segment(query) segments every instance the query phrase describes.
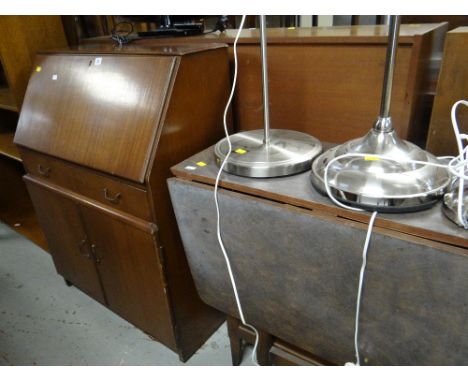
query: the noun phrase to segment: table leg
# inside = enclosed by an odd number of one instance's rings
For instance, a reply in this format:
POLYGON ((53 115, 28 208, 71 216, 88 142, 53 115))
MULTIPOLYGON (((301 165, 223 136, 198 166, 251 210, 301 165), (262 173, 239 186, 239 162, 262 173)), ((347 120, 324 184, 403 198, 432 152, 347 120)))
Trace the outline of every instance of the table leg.
POLYGON ((233 317, 227 315, 227 325, 231 351, 232 363, 233 366, 239 366, 242 360, 243 352, 243 341, 240 335, 239 331, 240 321, 233 317))

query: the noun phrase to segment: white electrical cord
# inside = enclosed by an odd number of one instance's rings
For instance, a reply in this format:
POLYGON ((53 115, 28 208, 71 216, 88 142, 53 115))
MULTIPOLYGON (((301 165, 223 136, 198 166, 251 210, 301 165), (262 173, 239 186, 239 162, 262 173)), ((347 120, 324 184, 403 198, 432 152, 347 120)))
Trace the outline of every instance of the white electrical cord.
POLYGON ((216 178, 214 190, 214 196, 216 208, 217 220, 217 238, 225 260, 230 279, 236 302, 240 319, 243 325, 253 330, 255 334, 255 341, 252 353, 252 362, 258 366, 257 358, 256 356, 259 339, 259 335, 256 328, 246 322, 239 296, 230 261, 221 236, 220 221, 220 211, 218 199, 218 190, 221 174, 231 154, 232 146, 227 125, 227 115, 235 90, 237 79, 238 66, 237 49, 237 43, 244 25, 246 16, 244 15, 241 20, 237 34, 233 44, 234 60, 234 73, 232 86, 230 95, 225 108, 223 118, 223 122, 226 139, 228 143, 228 152, 221 164, 216 178))
MULTIPOLYGON (((354 344, 355 348, 356 363, 347 362, 345 366, 360 366, 360 358, 358 342, 359 332, 359 326, 360 308, 362 297, 362 290, 364 281, 365 271, 367 263, 367 254, 374 224, 378 212, 374 211, 371 215, 362 253, 362 263, 360 271, 357 296, 356 301, 355 326, 354 344)), ((366 211, 363 209, 357 208, 346 205, 337 200, 332 194, 331 190, 328 184, 328 171, 330 164, 336 160, 355 155, 347 154, 335 158, 335 160, 330 161, 326 167, 324 173, 324 182, 327 193, 331 200, 337 205, 350 210, 364 212, 366 211)))
POLYGON ((356 360, 356 365, 360 367, 360 358, 358 345, 359 325, 360 308, 361 302, 362 290, 364 278, 365 271, 367 263, 367 254, 371 236, 374 223, 375 219, 377 215, 377 211, 374 211, 371 216, 363 249, 362 256, 362 263, 360 273, 358 290, 356 306, 355 325, 355 335, 354 340, 356 360))
POLYGON ((458 106, 462 104, 468 107, 468 101, 464 100, 459 100, 452 106, 451 113, 451 118, 452 124, 456 138, 459 152, 459 160, 458 160, 461 165, 459 169, 458 175, 459 179, 458 196, 457 213, 459 222, 462 223, 465 229, 468 229, 468 219, 465 219, 463 212, 464 196, 464 182, 467 177, 465 176, 465 172, 468 167, 467 163, 468 159, 467 147, 463 148, 463 139, 468 140, 468 134, 460 134, 459 128, 456 117, 456 111, 458 106))
MULTIPOLYGON (((468 230, 468 225, 467 221, 463 216, 464 179, 468 181, 468 177, 465 173, 465 169, 468 168, 468 146, 463 149, 463 139, 468 140, 468 134, 460 134, 456 116, 456 108, 461 104, 468 106, 468 101, 460 100, 453 105, 451 112, 451 117, 459 151, 459 156, 455 157, 451 156, 440 157, 437 159, 451 159, 447 165, 437 163, 407 159, 396 159, 385 156, 373 154, 361 154, 357 153, 353 154, 344 154, 334 158, 326 165, 324 172, 324 180, 325 188, 330 199, 337 205, 349 210, 358 211, 366 211, 363 209, 349 206, 342 203, 333 196, 328 180, 328 174, 329 168, 334 162, 344 158, 353 157, 370 158, 367 160, 388 160, 400 163, 407 163, 429 165, 442 168, 447 168, 451 174, 459 178, 458 211, 458 220, 464 224, 464 228, 468 230)), ((363 249, 362 256, 362 263, 360 273, 358 289, 356 306, 354 343, 355 347, 356 363, 346 363, 347 366, 353 365, 360 366, 360 358, 358 342, 359 330, 359 321, 363 282, 367 263, 367 254, 373 227, 378 211, 374 211, 371 216, 363 249)), ((425 196, 426 192, 412 195, 402 195, 399 197, 412 197, 425 196)))

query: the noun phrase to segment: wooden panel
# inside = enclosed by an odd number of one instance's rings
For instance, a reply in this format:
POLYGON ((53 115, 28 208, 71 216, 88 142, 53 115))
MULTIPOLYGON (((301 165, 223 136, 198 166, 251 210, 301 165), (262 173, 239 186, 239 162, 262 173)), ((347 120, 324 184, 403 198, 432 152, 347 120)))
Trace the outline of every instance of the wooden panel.
POLYGON ((156 44, 143 45, 135 44, 124 45, 122 48, 115 44, 114 40, 106 39, 107 44, 101 42, 94 44, 89 44, 70 47, 70 49, 64 50, 62 49, 50 50, 49 53, 77 53, 96 54, 100 55, 104 54, 121 55, 141 55, 145 56, 149 55, 166 56, 184 56, 204 52, 211 50, 216 50, 225 46, 225 44, 213 42, 207 43, 199 43, 181 44, 182 41, 179 37, 174 43, 168 44, 168 39, 148 39, 148 41, 156 42, 156 44))
POLYGON ((28 173, 37 177, 54 183, 60 186, 94 199, 113 208, 132 214, 142 219, 151 220, 151 211, 148 203, 147 194, 145 190, 123 182, 115 178, 113 179, 107 176, 100 175, 93 171, 44 155, 29 150, 23 149, 21 151, 25 167, 28 173))
POLYGON ((14 135, 14 131, 4 129, 0 127, 0 154, 15 160, 21 162, 21 158, 19 152, 17 148, 13 143, 14 135))
POLYGON ((12 111, 18 111, 18 109, 13 93, 10 88, 0 88, 0 108, 12 111))
POLYGON ((320 363, 314 359, 308 357, 306 353, 296 349, 285 344, 276 344, 271 348, 270 353, 270 357, 271 365, 276 366, 325 366, 321 363, 320 363))
MULTIPOLYGON (((354 360, 354 330, 355 306, 362 248, 366 235, 367 225, 324 215, 316 211, 301 209, 221 189, 219 196, 222 218, 223 240, 230 257, 240 297, 247 322, 265 330, 284 341, 295 345, 330 362, 340 364, 354 360)), ((442 244, 437 248, 429 241, 375 227, 370 244, 360 322, 360 350, 363 364, 376 365, 466 365, 468 361, 468 302, 466 292, 468 285, 468 251, 442 244)), ((216 238, 216 218, 212 187, 171 178, 169 186, 183 242, 199 294, 205 302, 232 316, 238 315, 225 263, 216 238)))
MULTIPOLYGON (((451 109, 454 103, 461 99, 468 99, 468 27, 460 27, 448 33, 446 40, 442 64, 430 125, 427 143, 427 149, 434 154, 439 156, 448 155, 458 155, 458 150, 454 133, 451 121, 451 109)), ((458 107, 457 119, 461 133, 468 133, 468 108, 462 105, 458 107)))
POLYGON ((5 16, 1 15, 0 23, 0 109, 9 110, 16 120, 8 129, 4 129, 5 113, 0 114, 0 157, 1 162, 0 167, 0 188, 5 190, 0 193, 0 218, 21 234, 43 248, 47 250, 47 243, 38 222, 30 199, 25 186, 21 179, 24 172, 20 163, 21 159, 17 147, 13 144, 14 132, 16 127, 18 115, 16 112, 20 110, 35 53, 39 49, 66 47, 67 43, 64 36, 60 16, 5 16), (9 163, 4 161, 17 161, 17 163, 9 163))
POLYGON ((408 24, 419 25, 423 23, 432 23, 449 22, 449 30, 453 29, 460 26, 464 26, 468 25, 468 15, 401 15, 401 23, 408 24))
MULTIPOLYGON (((350 45, 321 45, 315 46, 293 45, 288 46, 273 45, 268 48, 269 62, 270 106, 271 128, 299 130, 311 134, 320 140, 332 142, 341 142, 364 135, 372 126, 379 112, 386 49, 385 45, 350 45)), ((238 130, 248 130, 263 128, 263 111, 261 83, 260 79, 261 67, 259 46, 239 46, 239 75, 236 103, 236 124, 238 130)), ((392 98, 392 114, 395 128, 403 138, 408 138, 409 120, 407 113, 408 98, 413 91, 408 85, 408 74, 412 52, 412 45, 399 45, 392 98)))
POLYGON ((47 239, 57 272, 66 279, 98 301, 105 304, 105 299, 92 256, 89 239, 83 227, 78 207, 76 203, 46 188, 42 187, 37 183, 31 182, 26 178, 25 180, 39 220, 47 239))
POLYGON ((111 217, 107 214, 84 205, 81 209, 91 245, 94 246, 94 253, 98 261, 98 268, 109 307, 123 317, 170 348, 177 351, 167 291, 163 274, 163 267, 158 258, 159 249, 154 235, 146 233, 111 217))
POLYGON ((88 55, 39 55, 35 64, 42 70, 33 72, 26 95, 25 104, 19 119, 15 143, 28 147, 32 149, 115 175, 139 182, 143 182, 159 120, 163 112, 165 98, 172 75, 172 70, 176 59, 172 57, 101 56, 102 60, 101 64, 96 64, 96 56, 88 55))
POLYGON ((2 16, 0 18, 0 34, 2 37, 0 40, 0 58, 9 85, 10 97, 8 103, 4 106, 11 110, 19 110, 23 100, 27 85, 30 72, 35 55, 38 50, 54 48, 65 48, 67 43, 63 29, 60 16, 2 16))
POLYGON ((177 328, 179 340, 185 345, 180 354, 186 359, 201 346, 209 335, 224 321, 224 317, 218 312, 202 303, 197 295, 182 246, 165 179, 171 176, 170 167, 174 164, 221 138, 223 133, 222 125, 222 117, 227 99, 229 86, 229 70, 227 49, 217 49, 201 53, 183 57, 177 73, 177 80, 174 85, 164 124, 158 142, 153 166, 149 179, 150 190, 154 203, 155 215, 159 230, 159 237, 163 245, 171 296, 174 300, 174 314, 181 323, 177 328))
POLYGON ((24 176, 30 182, 38 184, 42 187, 59 194, 71 200, 80 205, 83 205, 104 213, 110 216, 114 219, 144 232, 152 235, 157 232, 157 227, 154 223, 146 221, 124 212, 116 210, 94 200, 81 195, 67 189, 61 187, 49 182, 39 179, 38 179, 28 174, 24 176))

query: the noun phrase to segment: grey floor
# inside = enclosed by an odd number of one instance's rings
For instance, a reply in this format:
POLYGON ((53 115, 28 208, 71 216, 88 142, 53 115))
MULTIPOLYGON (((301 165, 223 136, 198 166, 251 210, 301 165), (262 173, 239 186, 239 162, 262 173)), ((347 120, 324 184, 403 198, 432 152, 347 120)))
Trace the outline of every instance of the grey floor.
MULTIPOLYGON (((50 255, 0 222, 0 365, 184 365, 173 352, 151 339, 139 330, 75 288, 65 286, 64 281, 55 271, 50 255)), ((230 365, 230 350, 226 327, 224 324, 185 365, 230 365)), ((243 365, 251 365, 249 353, 245 354, 243 365)))

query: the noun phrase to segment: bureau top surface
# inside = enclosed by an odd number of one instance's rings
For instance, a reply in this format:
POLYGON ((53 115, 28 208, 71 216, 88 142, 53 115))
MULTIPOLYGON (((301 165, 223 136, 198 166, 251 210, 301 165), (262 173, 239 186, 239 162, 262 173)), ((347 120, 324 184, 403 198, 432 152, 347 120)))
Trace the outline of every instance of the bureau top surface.
POLYGON ((163 44, 150 46, 143 46, 134 44, 124 45, 120 47, 114 43, 113 44, 96 42, 90 44, 73 46, 67 49, 48 50, 40 54, 67 54, 72 55, 76 54, 127 55, 141 55, 164 56, 181 56, 203 52, 209 50, 224 48, 226 45, 222 43, 211 42, 190 44, 190 45, 178 43, 164 44, 164 40, 161 40, 163 44))
POLYGON ((98 56, 90 54, 39 54, 36 59, 21 112, 15 137, 15 143, 28 148, 117 176, 138 182, 143 183, 157 135, 158 128, 163 117, 172 84, 176 75, 177 57, 165 55, 158 56, 150 55, 107 55, 98 56))
MULTIPOLYGON (((365 223, 369 222, 370 213, 346 210, 333 204, 329 198, 317 192, 313 187, 310 181, 310 171, 287 177, 260 179, 249 178, 223 173, 220 185, 223 188, 307 209, 318 211, 351 220, 365 223)), ((406 234, 440 243, 452 245, 463 248, 468 248, 468 231, 460 228, 444 217, 440 202, 432 208, 424 211, 400 214, 379 213, 374 226, 397 232, 406 234)), ((214 185, 218 170, 215 160, 212 147, 211 147, 170 168, 172 172, 177 177, 210 185, 214 185)), ((331 144, 324 144, 326 148, 331 144)))

